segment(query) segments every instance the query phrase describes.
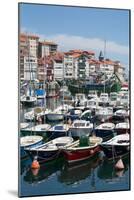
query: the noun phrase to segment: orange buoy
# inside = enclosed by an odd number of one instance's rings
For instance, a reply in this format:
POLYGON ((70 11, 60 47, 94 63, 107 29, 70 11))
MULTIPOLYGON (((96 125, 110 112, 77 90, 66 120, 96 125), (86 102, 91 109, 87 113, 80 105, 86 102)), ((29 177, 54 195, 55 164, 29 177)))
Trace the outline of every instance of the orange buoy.
POLYGON ((33 160, 31 167, 33 169, 39 169, 40 167, 39 163, 36 158, 35 160, 33 160))
POLYGON ((115 167, 117 170, 121 170, 124 169, 124 165, 122 159, 120 158, 115 165, 115 167))

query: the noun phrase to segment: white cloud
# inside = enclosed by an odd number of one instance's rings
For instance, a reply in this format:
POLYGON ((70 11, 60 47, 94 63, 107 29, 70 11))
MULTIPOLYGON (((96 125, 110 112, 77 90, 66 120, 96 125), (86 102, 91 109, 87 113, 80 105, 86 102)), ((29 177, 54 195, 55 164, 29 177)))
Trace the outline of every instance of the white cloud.
MULTIPOLYGON (((52 35, 50 36, 44 35, 44 39, 49 40, 51 40, 57 43, 58 44, 60 49, 63 50, 77 49, 94 50, 96 51, 100 50, 104 50, 104 40, 103 40, 99 38, 88 38, 80 36, 70 35, 62 34, 58 34, 56 35, 52 35)), ((128 55, 129 53, 129 47, 124 45, 119 44, 113 41, 106 41, 106 52, 109 53, 115 53, 123 55, 128 55)))

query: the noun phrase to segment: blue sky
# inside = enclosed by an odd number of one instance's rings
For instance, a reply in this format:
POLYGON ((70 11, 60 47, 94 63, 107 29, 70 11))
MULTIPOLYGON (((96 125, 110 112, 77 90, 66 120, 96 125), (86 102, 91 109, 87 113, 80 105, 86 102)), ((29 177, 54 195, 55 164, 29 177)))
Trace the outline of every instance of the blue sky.
POLYGON ((123 64, 128 65, 129 45, 129 14, 128 10, 119 10, 105 9, 87 8, 73 7, 55 6, 32 4, 21 4, 20 9, 20 26, 22 31, 37 34, 43 39, 49 40, 53 40, 59 44, 59 49, 64 51, 75 48, 80 49, 84 49, 93 50, 96 52, 96 56, 98 56, 100 50, 104 48, 104 40, 106 40, 106 57, 116 60, 120 60, 123 64))

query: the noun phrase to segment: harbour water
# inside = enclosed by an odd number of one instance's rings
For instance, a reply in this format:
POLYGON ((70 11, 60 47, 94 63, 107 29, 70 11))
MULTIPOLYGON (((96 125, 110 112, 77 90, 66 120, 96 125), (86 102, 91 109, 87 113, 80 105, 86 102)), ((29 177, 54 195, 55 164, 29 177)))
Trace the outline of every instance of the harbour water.
POLYGON ((110 191, 114 191, 129 190, 130 186, 129 173, 130 173, 129 166, 129 161, 127 157, 123 160, 125 167, 125 169, 118 171, 115 170, 113 162, 103 161, 105 162, 100 162, 99 158, 97 157, 92 160, 87 161, 73 166, 68 166, 65 161, 61 158, 50 162, 45 163, 41 166, 39 170, 32 170, 30 167, 31 160, 26 160, 21 162, 21 174, 20 178, 21 196, 29 196, 44 195, 63 194, 84 193, 110 191))
MULTIPOLYGON (((54 160, 49 162, 44 163, 40 168, 41 169, 32 170, 30 166, 31 166, 31 161, 29 158, 20 161, 20 180, 19 178, 20 184, 20 196, 33 196, 42 195, 65 194, 85 193, 96 192, 111 191, 130 190, 130 165, 128 157, 124 158, 123 161, 125 168, 119 171, 115 170, 115 165, 114 161, 100 161, 99 155, 97 155, 91 160, 84 162, 69 166, 65 161, 63 157, 54 160)), ((47 99, 47 107, 52 109, 56 107, 61 104, 61 100, 55 98, 47 99)), ((31 110, 31 108, 22 108, 20 114, 20 118, 22 123, 24 121, 23 117, 25 112, 31 110)))

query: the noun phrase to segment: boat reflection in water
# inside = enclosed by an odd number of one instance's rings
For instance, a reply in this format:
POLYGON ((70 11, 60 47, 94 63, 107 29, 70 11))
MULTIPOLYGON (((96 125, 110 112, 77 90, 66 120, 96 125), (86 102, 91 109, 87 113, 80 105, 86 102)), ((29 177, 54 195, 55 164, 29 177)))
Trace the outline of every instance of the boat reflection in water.
POLYGON ((105 160, 99 167, 97 172, 97 176, 100 180, 101 179, 105 180, 105 182, 110 182, 108 183, 114 182, 112 183, 120 181, 120 178, 124 177, 126 171, 128 170, 129 166, 129 156, 125 156, 127 157, 123 157, 122 160, 124 165, 124 169, 118 170, 115 169, 115 164, 117 161, 117 159, 114 163, 114 161, 109 161, 105 160))
POLYGON ((61 169, 63 165, 63 161, 65 161, 61 158, 51 161, 48 162, 42 165, 41 166, 39 169, 33 169, 29 168, 29 171, 28 169, 24 177, 24 181, 30 184, 37 184, 42 182, 46 180, 44 179, 47 179, 53 174, 60 170, 61 170, 61 169))
POLYGON ((91 160, 91 159, 87 161, 83 161, 78 164, 78 163, 74 165, 73 163, 73 165, 69 165, 66 163, 64 163, 64 164, 61 171, 60 170, 60 174, 58 176, 58 182, 65 183, 63 184, 70 185, 75 184, 79 185, 81 182, 90 177, 90 179, 92 175, 93 177, 93 172, 94 170, 98 165, 100 161, 97 155, 96 157, 93 157, 95 158, 91 160))

